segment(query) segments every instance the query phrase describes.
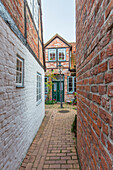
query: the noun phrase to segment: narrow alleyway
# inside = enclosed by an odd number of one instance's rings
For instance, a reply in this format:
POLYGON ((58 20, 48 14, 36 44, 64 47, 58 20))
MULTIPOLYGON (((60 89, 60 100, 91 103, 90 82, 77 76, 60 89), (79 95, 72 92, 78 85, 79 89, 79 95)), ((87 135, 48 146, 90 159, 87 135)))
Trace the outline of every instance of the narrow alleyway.
POLYGON ((79 165, 78 163, 77 156, 75 148, 75 141, 74 136, 71 132, 71 125, 74 119, 75 113, 75 111, 72 106, 67 105, 66 104, 64 109, 70 111, 67 113, 62 113, 58 112, 61 110, 58 105, 51 106, 46 106, 46 115, 42 124, 32 144, 29 149, 27 154, 20 168, 20 170, 32 170, 57 169, 61 169, 65 170, 68 169, 70 170, 79 169, 79 165))

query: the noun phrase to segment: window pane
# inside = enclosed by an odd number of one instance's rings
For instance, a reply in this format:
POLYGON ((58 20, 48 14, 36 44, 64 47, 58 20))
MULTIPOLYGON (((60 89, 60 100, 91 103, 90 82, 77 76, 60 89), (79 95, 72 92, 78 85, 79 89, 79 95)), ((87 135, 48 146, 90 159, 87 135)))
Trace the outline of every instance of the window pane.
POLYGON ((74 79, 74 92, 76 92, 76 76, 74 79))
POLYGON ((22 73, 20 73, 19 76, 19 83, 22 83, 22 73))
POLYGON ((34 0, 34 20, 37 30, 38 28, 38 4, 37 0, 34 0))
POLYGON ((18 59, 17 60, 17 70, 19 70, 19 63, 20 63, 18 59))
POLYGON ((19 74, 20 73, 16 72, 16 83, 19 83, 19 74))
MULTIPOLYGON (((41 75, 37 75, 37 100, 38 102, 41 98, 41 92, 42 84, 42 80, 41 75)), ((45 80, 46 82, 46 79, 45 80)))
POLYGON ((55 60, 55 53, 50 53, 50 60, 55 60))
POLYGON ((73 92, 73 91, 72 87, 69 87, 69 92, 73 92))
POLYGON ((55 61, 56 59, 56 49, 49 49, 49 60, 52 61, 52 60, 55 61))
POLYGON ((65 57, 66 53, 65 49, 58 49, 58 55, 59 53, 58 59, 61 60, 65 60, 65 57))
POLYGON ((72 83, 72 77, 69 77, 69 82, 72 83))
POLYGON ((48 82, 48 78, 46 76, 45 79, 45 93, 49 92, 48 91, 48 87, 46 83, 48 82))
POLYGON ((29 7, 30 10, 32 15, 33 15, 33 0, 27 0, 29 7))
POLYGON ((22 86, 23 78, 23 60, 18 57, 17 58, 16 72, 16 82, 17 84, 22 86))
POLYGON ((22 73, 22 62, 20 62, 20 70, 22 73))
POLYGON ((68 82, 68 86, 69 92, 71 92, 72 94, 73 90, 73 77, 69 77, 68 82))

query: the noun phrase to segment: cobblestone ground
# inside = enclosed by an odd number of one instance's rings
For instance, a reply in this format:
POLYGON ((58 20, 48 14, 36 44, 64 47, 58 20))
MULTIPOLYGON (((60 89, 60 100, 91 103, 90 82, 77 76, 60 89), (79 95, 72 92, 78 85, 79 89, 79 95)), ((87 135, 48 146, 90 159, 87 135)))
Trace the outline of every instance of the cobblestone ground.
POLYGON ((73 110, 73 106, 67 105, 65 104, 63 109, 60 109, 58 104, 54 104, 56 105, 46 106, 46 115, 42 124, 33 142, 28 151, 26 156, 21 165, 20 170, 48 170, 57 169, 68 170, 66 169, 72 170, 79 169, 79 165, 78 163, 77 156, 75 148, 75 143, 74 134, 71 133, 71 126, 74 119, 75 113, 77 111, 73 110), (59 113, 60 110, 69 110, 69 113, 59 113))

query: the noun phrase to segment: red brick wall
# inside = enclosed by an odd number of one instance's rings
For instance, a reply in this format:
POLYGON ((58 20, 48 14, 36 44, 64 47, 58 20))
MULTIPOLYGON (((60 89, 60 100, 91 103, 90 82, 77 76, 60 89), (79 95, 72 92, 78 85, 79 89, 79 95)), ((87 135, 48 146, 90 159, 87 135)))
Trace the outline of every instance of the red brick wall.
POLYGON ((82 169, 86 170, 89 169, 97 170, 98 169, 112 169, 113 140, 113 86, 113 14, 111 10, 113 9, 113 0, 76 0, 76 47, 77 59, 76 63, 77 69, 77 101, 78 109, 77 138, 77 142, 78 152, 80 159, 82 169))
POLYGON ((27 21, 27 41, 30 46, 38 58, 38 36, 35 28, 31 18, 30 15, 29 11, 28 13, 28 8, 26 11, 27 21))
MULTIPOLYGON (((42 21, 41 10, 39 7, 39 36, 40 40, 39 45, 39 51, 40 51, 38 55, 38 35, 34 25, 34 23, 31 17, 30 13, 28 9, 29 8, 26 4, 26 22, 27 20, 26 24, 27 30, 26 29, 27 35, 27 42, 35 54, 42 64, 42 65, 44 64, 43 57, 43 52, 42 48, 43 48, 42 46, 43 42, 42 31, 42 21)), ((1 1, 10 15, 14 21, 16 25, 21 32, 24 37, 26 38, 24 34, 25 32, 25 23, 24 25, 25 20, 23 19, 25 19, 24 15, 25 17, 24 8, 24 0, 1 0, 1 1)))
POLYGON ((14 21, 23 35, 24 37, 24 0, 19 1, 21 0, 1 0, 1 1, 4 5, 8 12, 11 16, 14 21))

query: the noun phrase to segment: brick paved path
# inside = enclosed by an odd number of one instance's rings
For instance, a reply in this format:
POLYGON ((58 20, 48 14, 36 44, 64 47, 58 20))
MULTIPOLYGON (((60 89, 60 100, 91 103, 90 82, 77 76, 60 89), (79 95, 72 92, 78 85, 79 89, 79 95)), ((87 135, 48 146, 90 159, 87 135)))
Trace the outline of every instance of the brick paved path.
POLYGON ((75 143, 74 136, 71 132, 71 125, 74 119, 75 111, 69 106, 67 106, 66 111, 67 109, 71 112, 67 113, 59 113, 60 108, 58 108, 59 106, 55 105, 53 106, 47 106, 46 111, 46 115, 42 124, 32 144, 29 149, 27 154, 20 168, 20 170, 45 170, 60 169, 65 170, 69 169, 70 170, 79 169, 79 165, 78 163, 77 156, 75 148, 75 143))

